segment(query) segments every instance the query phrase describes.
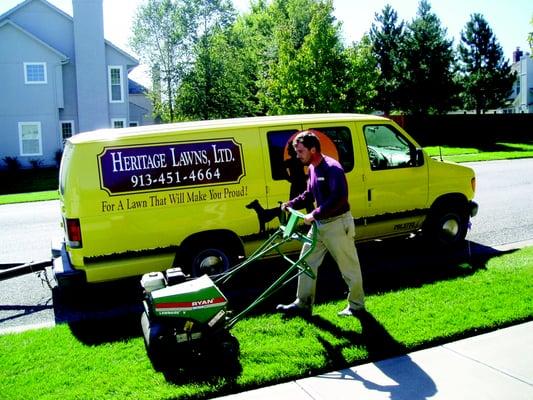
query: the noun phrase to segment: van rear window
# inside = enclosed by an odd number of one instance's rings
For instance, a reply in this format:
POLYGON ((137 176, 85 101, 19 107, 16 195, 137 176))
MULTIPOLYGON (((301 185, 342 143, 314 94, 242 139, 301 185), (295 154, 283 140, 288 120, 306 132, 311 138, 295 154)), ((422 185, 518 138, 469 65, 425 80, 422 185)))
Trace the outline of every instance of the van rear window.
MULTIPOLYGON (((353 148, 350 129, 347 127, 323 127, 319 128, 310 128, 326 135, 320 138, 323 153, 337 159, 341 164, 345 172, 351 171, 354 166, 354 161, 353 148)), ((267 133, 272 179, 277 180, 284 180, 288 179, 286 166, 295 155, 292 150, 291 141, 298 130, 282 130, 280 131, 271 131, 267 133)))

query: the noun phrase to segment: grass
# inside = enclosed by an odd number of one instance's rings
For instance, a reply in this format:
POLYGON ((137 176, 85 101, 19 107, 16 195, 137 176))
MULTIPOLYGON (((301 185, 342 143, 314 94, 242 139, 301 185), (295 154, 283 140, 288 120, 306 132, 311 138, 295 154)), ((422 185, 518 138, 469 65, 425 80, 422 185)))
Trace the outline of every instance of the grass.
POLYGON ((0 195, 0 204, 10 204, 15 203, 30 202, 52 200, 57 200, 59 197, 58 190, 51 190, 47 191, 44 191, 25 193, 8 194, 4 195, 0 195))
POLYGON ((331 299, 316 306, 313 317, 307 319, 297 318, 285 320, 278 314, 259 314, 241 321, 231 330, 240 343, 241 354, 237 360, 224 360, 205 356, 198 365, 192 364, 185 368, 155 372, 147 358, 136 318, 128 322, 120 319, 90 322, 81 327, 62 325, 52 328, 0 337, 0 391, 3 399, 71 399, 86 398, 111 399, 120 398, 155 399, 207 398, 291 380, 412 351, 528 320, 533 317, 533 247, 513 252, 495 253, 488 257, 474 256, 467 260, 445 261, 439 260, 412 270, 395 265, 390 271, 365 275, 368 314, 360 319, 339 317, 335 314, 344 304, 343 300, 331 299))
POLYGON ((58 169, 54 168, 39 168, 20 170, 14 172, 0 171, 0 180, 2 184, 0 188, 0 204, 4 204, 50 200, 58 199, 58 169))
POLYGON ((464 148, 460 147, 436 146, 425 147, 426 152, 432 157, 439 158, 441 154, 444 160, 456 162, 493 161, 492 160, 523 158, 533 157, 533 144, 529 143, 505 143, 501 142, 487 148, 479 147, 480 148, 472 147, 464 148))

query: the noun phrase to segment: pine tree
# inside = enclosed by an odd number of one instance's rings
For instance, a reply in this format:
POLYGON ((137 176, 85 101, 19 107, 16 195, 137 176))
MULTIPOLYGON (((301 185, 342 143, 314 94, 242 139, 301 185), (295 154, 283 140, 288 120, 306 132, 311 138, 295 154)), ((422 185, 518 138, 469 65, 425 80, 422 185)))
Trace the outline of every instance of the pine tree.
POLYGON ((370 39, 372 46, 372 53, 377 63, 380 74, 376 89, 377 93, 374 103, 376 109, 381 110, 387 115, 398 103, 400 82, 402 74, 401 65, 401 44, 404 38, 404 21, 398 23, 398 18, 397 13, 388 3, 383 9, 381 14, 375 14, 375 23, 372 24, 370 31, 370 39))
POLYGON ((450 110, 455 102, 457 90, 453 77, 454 60, 453 41, 446 39, 446 29, 442 27, 439 19, 431 10, 431 6, 427 0, 420 0, 417 15, 409 25, 403 45, 403 58, 405 62, 405 68, 401 91, 402 95, 401 107, 404 111, 414 114, 441 114, 450 110))
POLYGON ((460 96, 465 109, 475 109, 478 115, 488 109, 501 107, 507 103, 515 77, 508 62, 503 57, 503 51, 487 22, 482 15, 477 13, 472 15, 461 34, 461 42, 458 49, 460 61, 460 76, 459 81, 462 87, 462 91, 460 96))

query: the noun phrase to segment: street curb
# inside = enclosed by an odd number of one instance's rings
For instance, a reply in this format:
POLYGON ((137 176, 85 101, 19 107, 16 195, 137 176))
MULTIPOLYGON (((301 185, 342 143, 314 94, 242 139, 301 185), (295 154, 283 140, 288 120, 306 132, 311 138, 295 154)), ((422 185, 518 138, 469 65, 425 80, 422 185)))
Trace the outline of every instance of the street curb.
POLYGON ((533 246, 533 239, 529 239, 529 240, 505 244, 496 246, 491 246, 495 249, 501 251, 506 251, 520 249, 533 246))

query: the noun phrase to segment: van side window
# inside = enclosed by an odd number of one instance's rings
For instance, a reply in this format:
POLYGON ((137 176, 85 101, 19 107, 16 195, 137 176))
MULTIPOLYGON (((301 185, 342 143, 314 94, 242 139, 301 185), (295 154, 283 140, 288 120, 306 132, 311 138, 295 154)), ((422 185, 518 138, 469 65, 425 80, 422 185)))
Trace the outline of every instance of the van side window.
POLYGON ((368 125, 363 128, 370 162, 370 166, 372 170, 378 170, 408 167, 413 166, 412 159, 416 151, 415 146, 404 138, 394 127, 387 125, 368 125))
MULTIPOLYGON (((319 131, 327 136, 326 140, 321 139, 322 152, 327 155, 337 158, 343 167, 344 171, 348 172, 352 170, 354 166, 354 161, 353 148, 350 129, 346 127, 322 127, 318 128, 309 128, 319 131)), ((289 159, 296 156, 291 154, 292 146, 289 142, 294 134, 298 131, 295 130, 285 130, 281 131, 269 131, 267 135, 272 175, 273 180, 287 180, 288 176, 286 167, 289 159)))

